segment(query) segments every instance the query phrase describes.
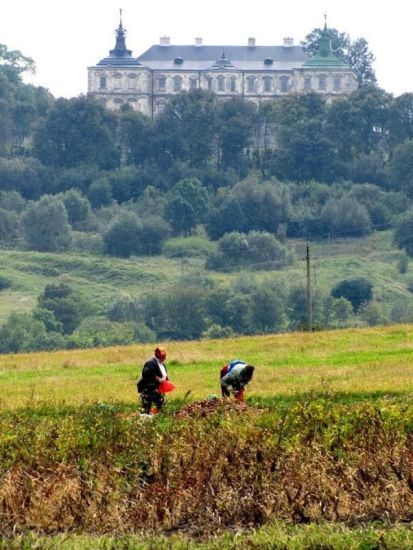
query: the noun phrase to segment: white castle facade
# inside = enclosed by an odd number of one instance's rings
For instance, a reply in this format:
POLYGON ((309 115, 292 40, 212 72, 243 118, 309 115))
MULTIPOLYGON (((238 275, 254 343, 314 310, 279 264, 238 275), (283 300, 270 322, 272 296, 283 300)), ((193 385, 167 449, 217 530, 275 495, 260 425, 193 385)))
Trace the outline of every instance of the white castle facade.
POLYGON ((116 110, 126 103, 135 110, 151 117, 156 115, 170 97, 181 92, 199 88, 212 91, 222 98, 241 97, 257 103, 274 100, 290 94, 298 94, 313 91, 324 95, 328 100, 352 93, 357 87, 357 80, 350 67, 337 58, 333 52, 326 26, 320 42, 319 52, 310 59, 301 46, 295 46, 291 38, 285 38, 282 46, 258 46, 254 38, 249 38, 247 46, 206 46, 199 37, 193 45, 171 45, 169 37, 162 37, 159 45, 153 45, 136 59, 126 47, 125 32, 121 20, 116 33, 116 44, 107 57, 88 69, 88 93, 103 101, 109 109, 116 110))

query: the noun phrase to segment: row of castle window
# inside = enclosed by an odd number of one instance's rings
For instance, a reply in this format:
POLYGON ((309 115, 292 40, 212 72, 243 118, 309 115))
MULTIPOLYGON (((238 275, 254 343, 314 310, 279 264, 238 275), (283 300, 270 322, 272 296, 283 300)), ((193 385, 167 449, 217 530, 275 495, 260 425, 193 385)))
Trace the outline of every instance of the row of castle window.
MULTIPOLYGON (((252 93, 256 93, 258 88, 258 79, 255 77, 247 77, 246 81, 247 85, 247 92, 252 93)), ((266 76, 262 78, 264 92, 273 92, 274 77, 266 76)), ((280 92, 289 92, 290 80, 288 76, 281 76, 279 79, 280 92)), ((219 75, 216 79, 216 90, 225 92, 227 88, 226 83, 226 77, 219 75)), ((180 92, 183 88, 183 78, 179 76, 173 77, 173 92, 180 92)), ((318 89, 322 91, 327 91, 327 77, 321 74, 318 78, 318 89)), ((157 82, 158 91, 166 91, 166 85, 167 81, 166 77, 158 77, 157 82)), ((308 90, 313 89, 313 77, 304 77, 304 90, 308 90)), ((231 92, 237 92, 237 83, 236 78, 229 78, 228 89, 231 92)), ((341 90, 341 76, 335 76, 333 82, 333 88, 335 92, 341 90)), ((189 78, 189 89, 193 90, 198 87, 198 78, 189 78)), ((99 82, 100 89, 107 89, 107 76, 101 76, 99 82)), ((210 76, 207 80, 208 90, 214 90, 214 79, 210 76)), ((129 88, 133 88, 136 86, 135 77, 131 76, 128 82, 129 88)), ((115 80, 115 87, 119 87, 119 76, 115 80)))

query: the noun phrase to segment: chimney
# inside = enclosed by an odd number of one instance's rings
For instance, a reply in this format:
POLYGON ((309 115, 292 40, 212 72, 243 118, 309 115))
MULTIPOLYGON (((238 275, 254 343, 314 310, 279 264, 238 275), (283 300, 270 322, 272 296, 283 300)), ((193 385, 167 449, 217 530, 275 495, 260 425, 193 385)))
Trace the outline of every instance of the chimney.
POLYGON ((195 43, 196 47, 199 47, 203 45, 203 43, 202 45, 203 39, 200 37, 196 37, 195 39, 195 43))
POLYGON ((160 45, 163 46, 169 46, 170 44, 170 37, 168 36, 164 36, 160 37, 160 45))
POLYGON ((292 37, 285 37, 283 40, 283 46, 286 47, 292 47, 294 44, 294 38, 292 37))
POLYGON ((255 38, 251 37, 249 38, 248 39, 248 47, 255 47, 256 43, 255 45, 255 38))

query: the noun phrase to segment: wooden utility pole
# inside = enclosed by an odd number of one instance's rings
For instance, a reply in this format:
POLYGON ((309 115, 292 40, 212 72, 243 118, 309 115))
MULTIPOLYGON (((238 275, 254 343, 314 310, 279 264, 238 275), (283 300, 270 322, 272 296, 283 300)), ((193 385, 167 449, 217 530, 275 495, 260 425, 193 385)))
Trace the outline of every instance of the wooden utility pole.
POLYGON ((307 270, 307 319, 308 331, 312 332, 313 327, 312 322, 312 308, 311 285, 311 280, 310 257, 309 246, 307 243, 307 252, 306 256, 307 270))

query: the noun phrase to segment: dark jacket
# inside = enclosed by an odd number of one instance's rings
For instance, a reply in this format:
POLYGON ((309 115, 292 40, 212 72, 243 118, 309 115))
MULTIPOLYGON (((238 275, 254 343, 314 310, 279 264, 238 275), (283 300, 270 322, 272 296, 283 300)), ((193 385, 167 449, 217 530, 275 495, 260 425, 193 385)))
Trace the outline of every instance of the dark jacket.
POLYGON ((162 373, 158 363, 155 356, 144 364, 141 378, 137 384, 137 388, 139 393, 153 393, 159 387, 160 383, 156 378, 157 377, 162 378, 162 373))

